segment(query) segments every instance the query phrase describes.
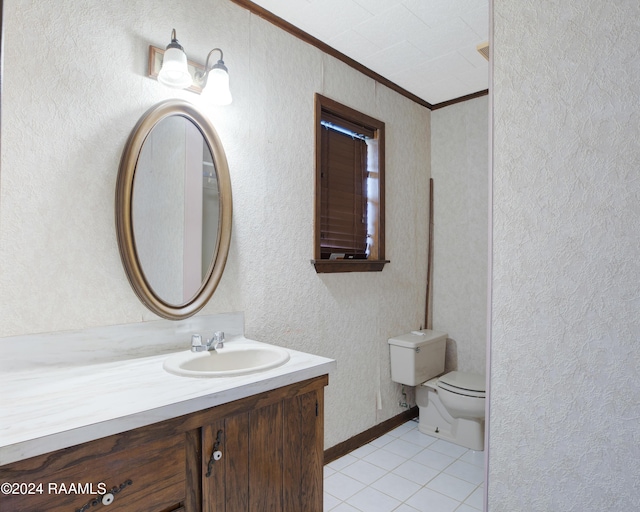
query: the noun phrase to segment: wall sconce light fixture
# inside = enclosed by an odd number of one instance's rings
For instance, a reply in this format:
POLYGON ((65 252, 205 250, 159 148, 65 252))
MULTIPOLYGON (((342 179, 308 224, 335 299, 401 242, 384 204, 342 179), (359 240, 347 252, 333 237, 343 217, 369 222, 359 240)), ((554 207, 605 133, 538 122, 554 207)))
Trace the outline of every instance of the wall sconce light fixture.
POLYGON ((228 105, 233 101, 230 91, 228 70, 223 61, 223 51, 219 48, 215 48, 209 52, 204 66, 188 60, 183 48, 178 42, 174 28, 171 35, 171 41, 165 50, 153 46, 149 46, 149 76, 170 87, 189 90, 204 95, 213 103, 217 105, 228 105), (216 52, 220 52, 220 59, 213 65, 211 58, 216 52))

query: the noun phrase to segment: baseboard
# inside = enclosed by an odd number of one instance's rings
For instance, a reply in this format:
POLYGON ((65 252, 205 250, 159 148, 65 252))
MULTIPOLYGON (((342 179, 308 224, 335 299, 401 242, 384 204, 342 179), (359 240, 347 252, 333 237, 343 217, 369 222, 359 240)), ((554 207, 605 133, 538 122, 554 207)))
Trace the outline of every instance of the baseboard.
POLYGON ((329 448, 324 451, 324 463, 327 464, 370 442, 375 439, 392 430, 398 426, 418 416, 418 407, 414 406, 406 411, 383 422, 334 446, 329 448))

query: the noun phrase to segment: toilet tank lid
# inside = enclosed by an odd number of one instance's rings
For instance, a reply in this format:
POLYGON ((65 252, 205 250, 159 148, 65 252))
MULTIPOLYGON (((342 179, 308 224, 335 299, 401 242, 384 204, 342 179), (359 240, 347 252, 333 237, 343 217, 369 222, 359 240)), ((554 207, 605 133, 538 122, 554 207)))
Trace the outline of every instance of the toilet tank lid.
POLYGON ((425 330, 415 331, 388 339, 388 344, 412 349, 442 340, 447 338, 447 333, 443 332, 424 329, 425 330))
POLYGON ((486 388, 485 376, 477 374, 457 371, 452 371, 440 377, 438 380, 443 383, 463 390, 467 390, 479 392, 485 392, 486 388))

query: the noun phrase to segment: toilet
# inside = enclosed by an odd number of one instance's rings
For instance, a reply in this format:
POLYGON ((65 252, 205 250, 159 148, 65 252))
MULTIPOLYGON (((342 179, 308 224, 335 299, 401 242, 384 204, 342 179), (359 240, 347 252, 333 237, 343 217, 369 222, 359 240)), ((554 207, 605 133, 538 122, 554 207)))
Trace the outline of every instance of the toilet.
POLYGON ((447 333, 433 330, 419 330, 389 339, 392 381, 406 385, 415 387, 416 400, 419 410, 419 430, 426 434, 446 440, 473 450, 480 451, 484 449, 485 401, 485 377, 479 374, 455 371, 444 374, 447 333))

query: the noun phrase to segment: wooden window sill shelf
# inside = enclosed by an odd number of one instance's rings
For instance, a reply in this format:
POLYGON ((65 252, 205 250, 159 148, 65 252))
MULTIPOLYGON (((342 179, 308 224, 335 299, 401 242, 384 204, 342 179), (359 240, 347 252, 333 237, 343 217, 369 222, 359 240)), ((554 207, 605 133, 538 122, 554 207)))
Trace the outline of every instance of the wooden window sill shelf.
POLYGON ((314 266, 317 273, 329 273, 352 272, 370 272, 383 271, 384 265, 390 262, 389 260, 346 260, 311 260, 311 264, 314 266))

